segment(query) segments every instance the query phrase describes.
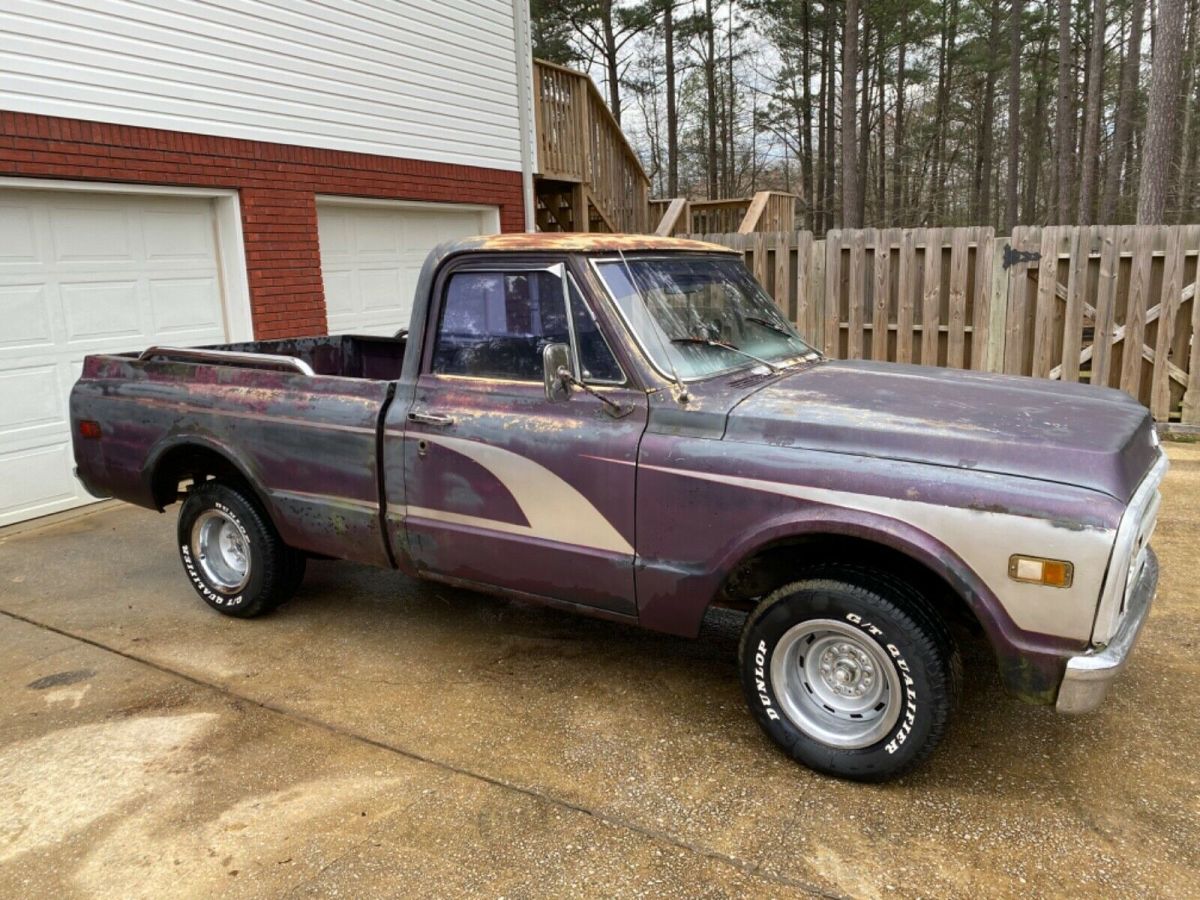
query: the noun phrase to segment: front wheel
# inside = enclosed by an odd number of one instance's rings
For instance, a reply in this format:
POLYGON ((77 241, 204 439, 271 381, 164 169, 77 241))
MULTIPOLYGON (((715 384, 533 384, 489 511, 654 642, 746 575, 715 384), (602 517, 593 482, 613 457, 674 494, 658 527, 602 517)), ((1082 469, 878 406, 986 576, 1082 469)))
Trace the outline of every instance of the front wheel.
POLYGON ((950 634, 919 594, 885 577, 865 573, 831 573, 786 585, 765 598, 747 620, 738 650, 742 682, 751 711, 765 732, 797 761, 826 774, 861 781, 881 781, 892 778, 924 759, 940 741, 956 696, 959 664, 950 634))
POLYGON ((289 599, 299 587, 305 568, 306 556, 284 544, 273 526, 252 498, 234 486, 218 481, 205 481, 192 486, 180 511, 177 534, 181 560, 194 589, 209 606, 226 615, 242 618, 257 616, 274 608, 289 599))

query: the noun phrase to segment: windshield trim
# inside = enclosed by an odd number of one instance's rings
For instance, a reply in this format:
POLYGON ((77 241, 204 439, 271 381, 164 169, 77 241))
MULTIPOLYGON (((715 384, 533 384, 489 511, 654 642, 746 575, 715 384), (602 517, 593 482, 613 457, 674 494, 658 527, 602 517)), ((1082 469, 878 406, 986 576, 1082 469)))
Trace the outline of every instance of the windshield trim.
MULTIPOLYGON (((674 373, 665 370, 649 351, 641 336, 613 294, 611 289, 598 267, 602 263, 618 264, 626 261, 621 257, 589 257, 588 263, 626 331, 630 335, 642 356, 654 371, 670 382, 674 382, 678 379, 674 373)), ((769 374, 781 374, 781 371, 770 372, 771 366, 745 359, 727 367, 703 375, 688 377, 678 377, 679 383, 690 384, 705 381, 750 368, 767 368, 769 374)), ((797 352, 794 356, 784 357, 771 364, 779 370, 785 370, 791 366, 814 355, 819 358, 820 352, 811 347, 808 353, 797 352)), ((710 257, 711 253, 677 253, 663 254, 631 254, 630 259, 636 261, 676 259, 681 256, 710 257)))

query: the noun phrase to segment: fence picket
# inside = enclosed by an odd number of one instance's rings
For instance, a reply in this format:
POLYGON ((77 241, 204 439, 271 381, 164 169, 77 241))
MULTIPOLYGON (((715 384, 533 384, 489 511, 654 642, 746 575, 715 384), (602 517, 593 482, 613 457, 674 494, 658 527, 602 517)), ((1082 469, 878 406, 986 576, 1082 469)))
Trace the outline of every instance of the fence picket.
POLYGON ((1142 349, 1144 341, 1147 307, 1150 294, 1150 281, 1154 232, 1154 226, 1137 226, 1134 230, 1133 254, 1123 339, 1120 388, 1135 398, 1139 398, 1143 363, 1142 349))
POLYGON ((1115 313, 1121 249, 1123 241, 1120 228, 1111 226, 1104 229, 1101 249, 1094 335, 1090 382, 1102 386, 1108 386, 1111 380, 1112 352, 1112 343, 1115 326, 1115 313))
POLYGON ((913 358, 913 334, 914 312, 917 298, 915 290, 916 270, 916 243, 917 231, 913 229, 903 229, 901 236, 898 276, 896 360, 902 363, 911 363, 913 358))
POLYGON ((988 347, 990 339, 991 291, 991 271, 994 242, 994 231, 991 227, 977 228, 975 264, 974 294, 972 300, 972 329, 969 367, 974 370, 984 371, 988 369, 988 347))
POLYGON ((924 241, 925 247, 922 300, 921 339, 921 365, 938 365, 941 273, 942 239, 941 228, 924 229, 924 241))
MULTIPOLYGON (((1027 333, 1028 274, 1026 262, 1010 262, 1008 268, 1008 306, 1006 315, 1005 359, 1003 372, 1010 374, 1023 374, 1027 333)), ((1017 253, 1029 252, 1038 236, 1037 228, 1022 227, 1015 228, 1009 244, 1011 250, 1017 253)))
POLYGON ((948 304, 949 334, 947 348, 947 367, 964 368, 966 308, 968 297, 968 234, 973 229, 955 228, 951 238, 951 257, 949 277, 948 304))
POLYGON ((828 355, 836 357, 840 354, 841 290, 842 244, 842 231, 827 231, 825 242, 826 247, 825 298, 824 306, 825 324, 825 337, 823 351, 828 355))
POLYGON ((791 301, 791 281, 789 277, 790 267, 790 233, 784 232, 775 235, 775 248, 774 298, 781 313, 790 320, 794 318, 794 306, 791 301))
POLYGON ((888 358, 889 309, 891 288, 890 266, 891 258, 891 242, 894 236, 892 229, 880 229, 876 234, 874 257, 874 281, 872 319, 872 338, 871 359, 885 362, 888 358))
POLYGON ((1171 362, 1169 356, 1174 339, 1174 330, 1182 300, 1184 255, 1182 241, 1183 229, 1174 229, 1168 238, 1165 250, 1164 268, 1151 383, 1151 413, 1156 420, 1164 421, 1169 417, 1171 390, 1171 362))
POLYGON ((851 238, 851 252, 848 271, 849 275, 848 294, 848 322, 847 359, 863 359, 864 312, 866 267, 865 262, 867 240, 874 237, 874 229, 855 230, 851 238))
POLYGON ((1079 381, 1080 357, 1082 338, 1084 299, 1086 290, 1091 241, 1090 232, 1086 237, 1081 229, 1072 229, 1070 239, 1070 250, 1068 274, 1067 297, 1062 344, 1062 380, 1067 381, 1079 381))
POLYGON ((809 252, 810 268, 807 283, 807 295, 809 299, 809 319, 811 326, 805 336, 813 346, 819 346, 824 333, 826 312, 825 277, 826 253, 825 242, 812 240, 809 252))
POLYGON ((1190 348, 1187 381, 1181 404, 1181 423, 1185 425, 1200 425, 1200 225, 1188 226, 1188 244, 1197 248, 1197 257, 1194 277, 1191 288, 1190 348))
POLYGON ((1056 227, 1047 227, 1042 232, 1040 250, 1041 257, 1038 269, 1038 283, 1033 334, 1033 350, 1032 375, 1045 378, 1049 375, 1052 363, 1053 328, 1057 303, 1059 240, 1060 230, 1056 227))

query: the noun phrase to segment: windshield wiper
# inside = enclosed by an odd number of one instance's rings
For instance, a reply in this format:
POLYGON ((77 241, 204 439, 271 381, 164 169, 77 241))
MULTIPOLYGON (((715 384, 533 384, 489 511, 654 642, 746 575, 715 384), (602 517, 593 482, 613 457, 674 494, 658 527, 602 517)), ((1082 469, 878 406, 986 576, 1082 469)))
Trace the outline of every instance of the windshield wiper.
POLYGON ((764 318, 752 315, 742 316, 742 320, 752 322, 784 336, 790 339, 794 337, 788 330, 776 323, 764 318))
POLYGON ((670 339, 672 344, 689 344, 709 346, 733 352, 750 359, 767 367, 773 374, 782 370, 774 364, 752 354, 732 344, 710 338, 688 336, 670 339))

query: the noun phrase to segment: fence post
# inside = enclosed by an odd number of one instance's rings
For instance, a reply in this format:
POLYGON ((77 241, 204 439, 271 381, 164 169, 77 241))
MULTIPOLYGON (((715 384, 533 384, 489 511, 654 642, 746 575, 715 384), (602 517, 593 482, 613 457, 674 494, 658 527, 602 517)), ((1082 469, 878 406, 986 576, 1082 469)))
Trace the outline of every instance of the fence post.
POLYGON ((997 237, 991 242, 989 315, 988 328, 988 338, 984 360, 983 370, 996 373, 1003 372, 1006 346, 1006 328, 1009 300, 1009 279, 1003 267, 1004 249, 1011 241, 1011 236, 997 237))

